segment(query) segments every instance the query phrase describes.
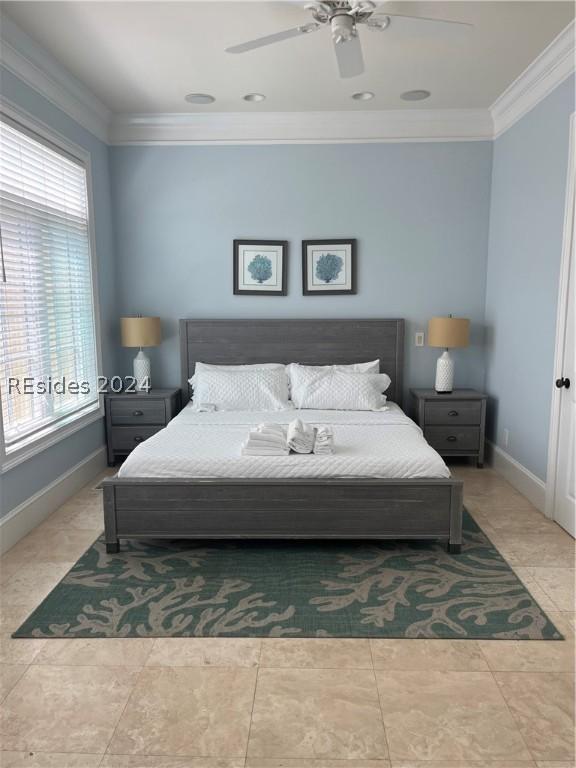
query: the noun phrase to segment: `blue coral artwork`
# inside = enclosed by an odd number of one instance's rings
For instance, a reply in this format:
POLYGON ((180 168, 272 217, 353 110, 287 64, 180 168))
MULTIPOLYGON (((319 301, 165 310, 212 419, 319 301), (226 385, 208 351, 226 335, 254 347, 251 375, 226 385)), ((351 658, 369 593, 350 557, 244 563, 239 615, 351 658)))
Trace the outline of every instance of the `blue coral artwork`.
POLYGON ((345 241, 303 241, 303 291, 305 295, 320 294, 346 294, 355 293, 355 239, 345 241))
POLYGON ((316 280, 322 283, 335 285, 343 282, 344 258, 337 253, 322 253, 314 255, 315 261, 315 267, 314 271, 316 280))
POLYGON ((266 294, 271 295, 285 295, 286 289, 286 255, 287 245, 285 241, 234 241, 234 294, 239 295, 245 294, 250 295, 266 294))
POLYGON ((247 270, 251 278, 259 284, 270 281, 273 275, 272 261, 268 255, 256 253, 248 263, 247 270))

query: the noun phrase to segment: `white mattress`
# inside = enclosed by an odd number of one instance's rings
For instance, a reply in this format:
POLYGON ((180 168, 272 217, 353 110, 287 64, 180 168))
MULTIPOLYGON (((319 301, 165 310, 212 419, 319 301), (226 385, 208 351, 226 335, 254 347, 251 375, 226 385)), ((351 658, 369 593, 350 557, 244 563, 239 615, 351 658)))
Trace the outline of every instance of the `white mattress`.
POLYGON ((393 403, 387 410, 379 412, 292 410, 276 412, 231 412, 197 413, 188 405, 163 429, 140 445, 128 457, 118 472, 120 477, 171 478, 327 478, 449 478, 450 473, 442 458, 425 440, 419 427, 393 403), (240 456, 241 444, 246 440, 249 428, 265 421, 286 424, 297 417, 308 423, 333 425, 335 454, 326 456, 292 454, 283 456, 240 456))

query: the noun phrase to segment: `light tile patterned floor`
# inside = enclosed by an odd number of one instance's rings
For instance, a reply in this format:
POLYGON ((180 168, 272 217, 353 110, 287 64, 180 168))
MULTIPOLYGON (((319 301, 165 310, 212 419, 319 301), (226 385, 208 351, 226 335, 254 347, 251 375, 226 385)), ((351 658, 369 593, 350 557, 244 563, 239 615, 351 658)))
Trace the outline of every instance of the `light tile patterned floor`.
POLYGON ((2 768, 343 768, 574 768, 574 541, 494 472, 464 466, 453 469, 464 480, 467 506, 568 640, 564 642, 284 639, 172 639, 12 640, 9 636, 100 533, 102 498, 92 482, 0 560, 0 731, 2 768))

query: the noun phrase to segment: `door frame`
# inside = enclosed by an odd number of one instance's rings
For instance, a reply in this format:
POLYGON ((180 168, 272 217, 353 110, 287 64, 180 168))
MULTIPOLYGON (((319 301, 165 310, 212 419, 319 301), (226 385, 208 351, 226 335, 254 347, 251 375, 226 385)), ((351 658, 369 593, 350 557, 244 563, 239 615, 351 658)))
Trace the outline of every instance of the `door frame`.
MULTIPOLYGON (((567 330, 567 318, 569 279, 572 254, 572 240, 576 233, 575 207, 576 197, 576 113, 572 113, 570 120, 570 130, 564 218, 557 310, 554 362, 553 374, 554 378, 560 375, 563 367, 565 341, 567 330)), ((556 494, 556 479, 559 438, 561 399, 562 391, 553 385, 552 390, 545 501, 545 515, 553 520, 556 494)))

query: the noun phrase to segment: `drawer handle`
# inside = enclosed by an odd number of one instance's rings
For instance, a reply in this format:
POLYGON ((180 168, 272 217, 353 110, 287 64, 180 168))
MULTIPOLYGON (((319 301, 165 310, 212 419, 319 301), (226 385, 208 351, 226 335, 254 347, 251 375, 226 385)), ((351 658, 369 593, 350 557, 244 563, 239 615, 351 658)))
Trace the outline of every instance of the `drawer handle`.
POLYGON ((458 411, 454 410, 452 410, 448 412, 448 416, 453 416, 451 417, 458 416, 458 411))
POLYGON ((456 437, 458 436, 451 435, 446 437, 446 440, 450 442, 456 442, 458 438, 456 437))
POLYGON ((138 417, 143 415, 143 411, 139 410, 134 410, 132 414, 133 416, 138 417))
POLYGON ((135 436, 134 438, 134 442, 138 443, 143 441, 144 438, 141 436, 135 436))

